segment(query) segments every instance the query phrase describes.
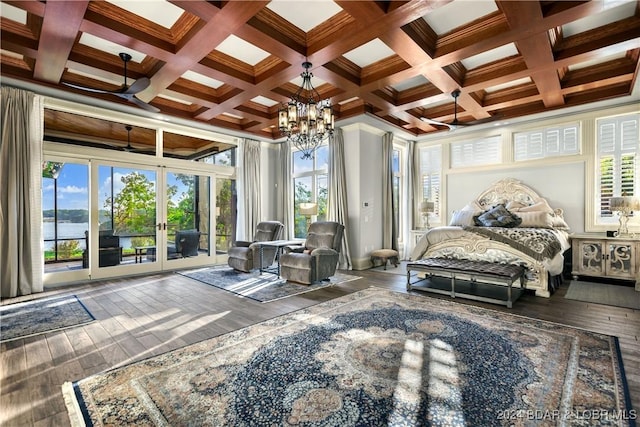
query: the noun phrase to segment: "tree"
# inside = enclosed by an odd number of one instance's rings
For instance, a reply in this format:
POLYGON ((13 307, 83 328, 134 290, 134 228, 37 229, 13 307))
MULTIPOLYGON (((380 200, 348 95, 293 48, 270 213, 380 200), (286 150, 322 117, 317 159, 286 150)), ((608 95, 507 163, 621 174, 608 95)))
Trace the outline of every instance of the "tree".
POLYGON ((113 230, 119 233, 152 233, 155 227, 156 199, 155 185, 143 174, 138 172, 133 172, 126 175, 122 176, 121 180, 124 185, 123 189, 113 197, 109 197, 105 202, 105 209, 110 208, 113 202, 114 226, 113 230))

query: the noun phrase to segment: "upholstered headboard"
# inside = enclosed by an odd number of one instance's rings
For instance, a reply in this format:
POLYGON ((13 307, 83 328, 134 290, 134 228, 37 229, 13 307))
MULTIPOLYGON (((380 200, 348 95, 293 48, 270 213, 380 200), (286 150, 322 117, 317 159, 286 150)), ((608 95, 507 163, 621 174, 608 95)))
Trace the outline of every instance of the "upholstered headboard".
MULTIPOLYGON (((482 208, 487 209, 493 206, 501 203, 507 205, 511 202, 518 203, 526 206, 530 206, 543 201, 547 200, 540 196, 532 189, 518 180, 510 178, 506 178, 498 181, 479 195, 475 202, 482 208)), ((556 215, 563 216, 563 209, 557 208, 553 210, 556 215)))

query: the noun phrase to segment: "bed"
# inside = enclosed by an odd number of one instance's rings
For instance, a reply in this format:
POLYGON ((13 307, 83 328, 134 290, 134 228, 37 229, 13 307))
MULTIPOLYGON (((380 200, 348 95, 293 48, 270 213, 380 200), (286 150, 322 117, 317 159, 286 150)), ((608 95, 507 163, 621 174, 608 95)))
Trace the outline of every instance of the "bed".
POLYGON ((448 258, 519 265, 526 267, 525 288, 534 290, 537 296, 549 297, 561 280, 564 264, 564 253, 570 246, 569 228, 564 219, 562 209, 550 207, 546 200, 529 187, 515 179, 505 179, 498 181, 459 211, 454 211, 449 225, 430 229, 416 244, 410 257, 412 261, 430 258, 448 258))

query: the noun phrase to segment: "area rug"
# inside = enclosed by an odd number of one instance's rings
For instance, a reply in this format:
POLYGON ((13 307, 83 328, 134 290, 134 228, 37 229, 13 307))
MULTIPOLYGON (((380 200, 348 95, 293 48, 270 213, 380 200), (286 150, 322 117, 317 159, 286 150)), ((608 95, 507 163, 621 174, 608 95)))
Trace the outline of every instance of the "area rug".
POLYGON ((7 305, 0 307, 0 342, 8 341, 84 324, 96 320, 75 295, 66 296, 7 305))
POLYGON ((336 272, 329 280, 308 285, 290 282, 274 274, 268 273, 261 274, 257 271, 246 273, 237 271, 227 266, 216 266, 178 272, 178 273, 199 281, 260 302, 268 302, 308 292, 358 279, 359 277, 336 272))
POLYGON ((570 283, 565 298, 580 301, 640 310, 640 292, 636 291, 633 286, 625 286, 583 281, 574 281, 570 283))
POLYGON ((556 324, 443 300, 370 288, 116 369, 62 386, 72 425, 128 425, 293 426, 430 426, 560 425, 592 425, 593 416, 598 416, 598 424, 632 425, 635 412, 631 408, 617 338, 556 324))

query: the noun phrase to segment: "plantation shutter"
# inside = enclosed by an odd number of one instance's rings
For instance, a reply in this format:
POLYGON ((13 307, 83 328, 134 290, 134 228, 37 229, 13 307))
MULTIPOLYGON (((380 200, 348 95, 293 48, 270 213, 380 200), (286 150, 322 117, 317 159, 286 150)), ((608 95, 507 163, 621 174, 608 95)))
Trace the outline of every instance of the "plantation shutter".
POLYGON ((476 140, 451 143, 451 167, 456 168, 485 165, 496 164, 501 162, 501 152, 500 147, 501 137, 498 135, 490 137, 476 140))
POLYGON ((440 202, 442 167, 442 147, 438 145, 420 149, 420 171, 422 178, 423 199, 434 202, 434 211, 433 216, 440 217, 440 202))
POLYGON ((623 195, 631 196, 639 194, 638 184, 637 161, 640 150, 640 135, 638 126, 640 115, 634 114, 624 116, 599 120, 597 127, 597 145, 599 172, 598 182, 599 214, 601 218, 613 217, 609 206, 611 197, 615 197, 623 195))
POLYGON ((525 132, 519 132, 514 134, 514 153, 516 161, 520 161, 538 159, 557 156, 579 154, 578 124, 577 123, 554 127, 525 132))

